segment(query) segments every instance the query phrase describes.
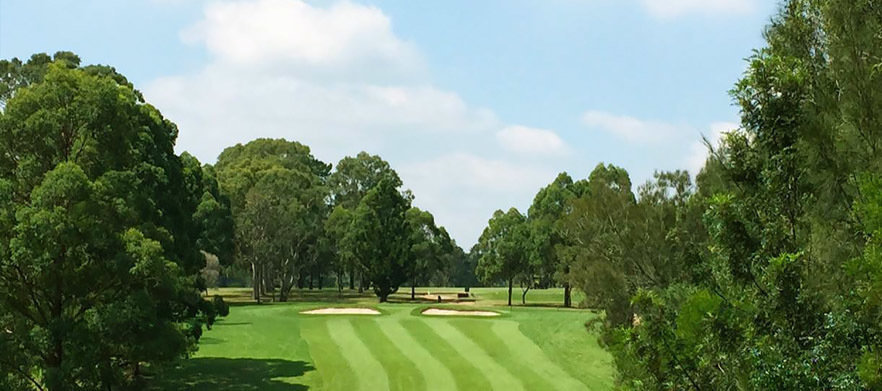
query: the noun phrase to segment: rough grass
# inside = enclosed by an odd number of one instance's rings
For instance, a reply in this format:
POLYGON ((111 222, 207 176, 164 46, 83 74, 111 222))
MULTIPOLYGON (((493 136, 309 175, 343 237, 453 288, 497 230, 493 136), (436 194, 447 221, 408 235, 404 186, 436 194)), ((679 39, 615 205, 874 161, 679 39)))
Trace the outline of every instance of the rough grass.
MULTIPOLYGON (((198 352, 178 367, 164 371, 151 381, 152 389, 225 390, 450 390, 572 390, 577 389, 612 390, 613 371, 609 355, 597 345, 596 337, 585 330, 584 323, 595 316, 591 311, 529 307, 492 307, 505 315, 497 318, 428 317, 417 315, 424 304, 402 302, 376 305, 384 314, 370 317, 342 315, 306 316, 297 313, 305 309, 345 304, 369 305, 374 300, 367 295, 348 294, 340 299, 334 290, 298 294, 294 302, 259 305, 246 305, 248 290, 225 290, 218 292, 235 301, 244 292, 242 303, 233 307, 229 316, 205 333, 198 352)), ((488 287, 476 293, 479 303, 459 305, 464 309, 495 305, 499 293, 488 287)), ((556 303, 554 292, 538 292, 540 296, 556 303)))

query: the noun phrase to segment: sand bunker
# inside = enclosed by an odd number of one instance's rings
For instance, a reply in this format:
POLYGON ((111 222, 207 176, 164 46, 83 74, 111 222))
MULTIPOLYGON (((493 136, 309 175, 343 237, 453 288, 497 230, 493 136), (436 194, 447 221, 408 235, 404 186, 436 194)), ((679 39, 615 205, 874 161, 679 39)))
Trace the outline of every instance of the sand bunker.
POLYGON ((310 310, 301 312, 301 314, 308 314, 331 315, 378 315, 382 313, 374 309, 366 308, 322 308, 320 309, 310 310))
POLYGON ((486 317, 499 316, 500 314, 496 312, 486 311, 477 311, 469 310, 465 311, 457 310, 451 310, 431 308, 422 312, 423 315, 438 316, 484 316, 486 317))

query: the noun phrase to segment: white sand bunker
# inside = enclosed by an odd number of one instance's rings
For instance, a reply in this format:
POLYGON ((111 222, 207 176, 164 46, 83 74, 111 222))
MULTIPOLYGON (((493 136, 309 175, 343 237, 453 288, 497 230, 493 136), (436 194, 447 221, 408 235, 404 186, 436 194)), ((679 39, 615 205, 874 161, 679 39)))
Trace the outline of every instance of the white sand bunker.
POLYGON ((323 308, 319 309, 311 310, 301 312, 301 314, 308 314, 331 315, 380 315, 381 313, 375 309, 365 308, 323 308))
POLYGON ((484 316, 486 317, 499 316, 500 314, 496 312, 488 311, 480 311, 468 310, 464 311, 460 310, 451 310, 431 308, 422 312, 423 315, 438 316, 484 316))

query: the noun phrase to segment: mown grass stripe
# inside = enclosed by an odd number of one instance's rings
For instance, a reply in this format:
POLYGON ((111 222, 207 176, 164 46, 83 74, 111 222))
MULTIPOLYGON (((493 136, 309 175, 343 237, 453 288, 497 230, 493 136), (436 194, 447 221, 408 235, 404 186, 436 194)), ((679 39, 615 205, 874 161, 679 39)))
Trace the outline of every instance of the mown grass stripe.
POLYGON ((471 359, 467 357, 462 357, 450 343, 439 335, 421 319, 402 319, 401 324, 411 336, 436 358, 452 373, 456 389, 463 390, 488 390, 491 386, 484 374, 478 368, 472 364, 471 359))
POLYGON ((346 360, 345 353, 333 341, 327 329, 327 322, 323 319, 312 319, 301 322, 301 335, 307 342, 315 370, 320 376, 322 389, 331 390, 353 390, 357 388, 358 378, 346 360))
POLYGON ((492 389, 508 391, 523 390, 524 387, 520 380, 511 373, 504 367, 497 363, 495 358, 489 355, 487 351, 451 324, 451 320, 443 319, 434 319, 425 321, 439 336, 447 340, 462 357, 469 360, 474 365, 488 378, 492 389))
POLYGON ((393 391, 406 391, 426 389, 426 384, 417 365, 408 358, 383 332, 374 319, 361 318, 350 320, 356 334, 371 350, 372 355, 380 362, 384 369, 389 383, 389 389, 393 391))
POLYGON ((538 345, 519 330, 519 323, 511 321, 493 322, 491 328, 493 332, 504 344, 511 353, 511 357, 528 367, 542 379, 553 379, 553 383, 556 389, 563 390, 570 390, 587 389, 586 385, 572 376, 552 361, 538 345))
POLYGON ((545 379, 533 370, 530 365, 524 365, 540 358, 535 356, 519 357, 507 346, 513 343, 509 339, 507 334, 498 335, 493 328, 494 325, 509 322, 503 321, 451 320, 451 324, 484 350, 492 358, 520 380, 528 390, 547 390, 554 389, 553 383, 545 379))
MULTIPOLYGON (((357 388, 350 388, 369 391, 389 389, 389 382, 382 364, 373 356, 369 348, 357 335, 348 319, 341 318, 327 320, 327 327, 333 341, 342 352, 346 361, 352 369, 357 379, 357 388)), ((328 370, 334 371, 330 367, 328 370)))
POLYGON ((376 322, 380 325, 380 329, 388 338, 406 357, 411 362, 415 363, 427 385, 426 389, 439 390, 437 391, 457 390, 453 373, 429 351, 421 345, 399 321, 395 320, 377 319, 376 322))

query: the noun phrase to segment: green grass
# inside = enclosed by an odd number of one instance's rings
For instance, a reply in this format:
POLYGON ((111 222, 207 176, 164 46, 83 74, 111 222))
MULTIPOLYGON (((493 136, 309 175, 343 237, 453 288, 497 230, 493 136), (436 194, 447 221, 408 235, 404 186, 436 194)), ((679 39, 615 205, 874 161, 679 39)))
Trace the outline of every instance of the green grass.
MULTIPOLYGON (((504 314, 496 318, 457 318, 420 316, 419 309, 430 305, 404 302, 375 305, 371 297, 352 294, 340 299, 333 290, 318 292, 298 292, 295 302, 258 305, 234 305, 229 316, 205 333, 198 353, 178 366, 161 372, 150 383, 153 389, 214 390, 419 390, 423 389, 444 390, 608 390, 612 388, 613 371, 609 355, 598 346, 595 336, 586 331, 584 324, 595 316, 591 311, 554 308, 493 306, 504 289, 482 288, 475 293, 478 303, 442 306, 467 309, 487 308, 504 314), (300 315, 300 311, 321 306, 374 305, 384 313, 378 316, 300 315)), ((231 299, 245 291, 225 289, 221 293, 231 299)), ((542 297, 555 302, 554 292, 540 292, 542 297)))

